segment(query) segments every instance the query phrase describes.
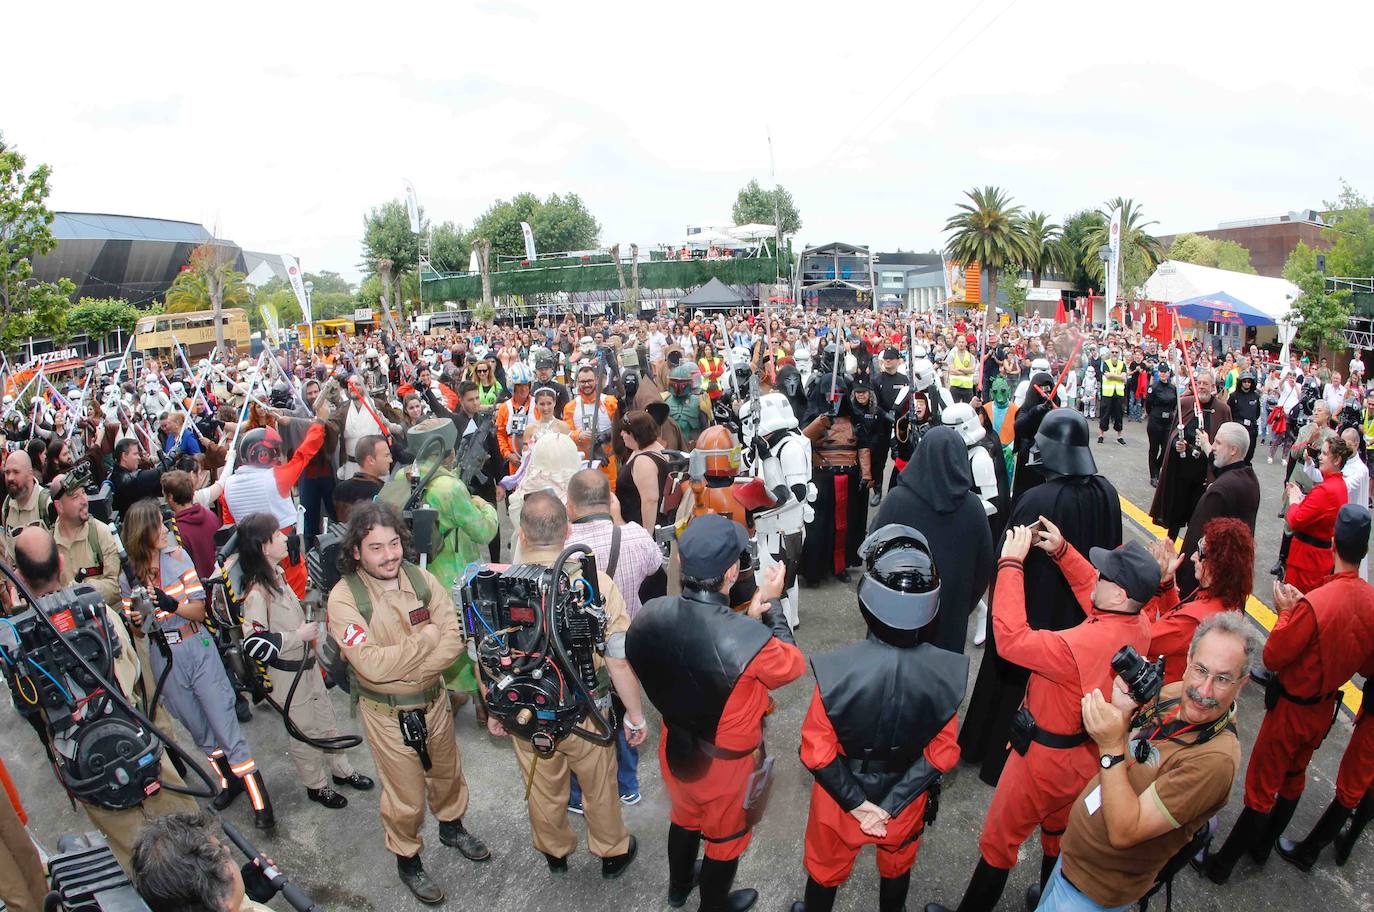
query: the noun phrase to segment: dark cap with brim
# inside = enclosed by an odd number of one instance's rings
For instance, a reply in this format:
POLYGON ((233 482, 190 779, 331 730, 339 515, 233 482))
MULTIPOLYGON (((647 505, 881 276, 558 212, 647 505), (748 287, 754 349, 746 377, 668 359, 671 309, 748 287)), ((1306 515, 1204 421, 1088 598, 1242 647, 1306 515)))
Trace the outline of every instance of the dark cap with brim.
POLYGON ((678 539, 682 575, 701 579, 711 579, 723 576, 731 566, 737 564, 742 556, 748 549, 748 535, 737 522, 716 514, 707 514, 694 518, 678 539))
POLYGON ((1362 551, 1367 551, 1371 532, 1371 515, 1369 510, 1361 505, 1348 503, 1339 509, 1333 537, 1336 543, 1362 551))
POLYGON ((1149 601, 1157 593, 1160 583, 1159 565, 1144 546, 1138 541, 1133 540, 1122 546, 1112 550, 1093 546, 1089 551, 1089 559, 1101 577, 1123 588, 1130 599, 1142 605, 1149 601))
POLYGON ((882 356, 883 360, 897 360, 901 358, 901 354, 897 348, 890 346, 883 351, 882 356))

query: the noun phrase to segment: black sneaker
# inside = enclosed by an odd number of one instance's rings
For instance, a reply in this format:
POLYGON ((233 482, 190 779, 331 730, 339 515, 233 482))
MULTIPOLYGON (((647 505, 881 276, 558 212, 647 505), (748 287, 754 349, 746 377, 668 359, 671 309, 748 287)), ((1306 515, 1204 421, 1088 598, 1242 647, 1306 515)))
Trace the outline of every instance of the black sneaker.
POLYGON ((430 879, 421 862, 420 855, 407 858, 397 855, 397 866, 400 879, 420 902, 429 905, 437 905, 443 903, 446 897, 441 887, 430 879))
POLYGON ((439 827, 440 840, 444 845, 458 849, 467 859, 474 861, 488 861, 491 857, 490 850, 479 838, 467 832, 460 819, 447 822, 441 821, 439 827))
POLYGON ((622 875, 636 857, 637 851, 637 842, 634 836, 630 834, 628 850, 620 855, 603 858, 601 863, 603 879, 615 879, 622 875))
POLYGON ((340 809, 346 807, 348 803, 345 797, 326 785, 325 787, 318 789, 306 789, 309 800, 320 804, 330 809, 340 809))
POLYGON ((375 784, 371 778, 356 772, 347 777, 332 776, 333 782, 337 785, 346 785, 356 790, 363 791, 371 790, 375 784))
POLYGON ((547 866, 551 872, 560 874, 568 872, 568 862, 566 856, 562 857, 554 856, 547 853, 542 853, 546 859, 547 866))
POLYGON ((1117 441, 1120 445, 1125 446, 1127 445, 1124 437, 1118 436, 1117 441))
POLYGON ((1099 435, 1097 439, 1097 443, 1100 444, 1104 443, 1104 437, 1103 435, 1099 435))

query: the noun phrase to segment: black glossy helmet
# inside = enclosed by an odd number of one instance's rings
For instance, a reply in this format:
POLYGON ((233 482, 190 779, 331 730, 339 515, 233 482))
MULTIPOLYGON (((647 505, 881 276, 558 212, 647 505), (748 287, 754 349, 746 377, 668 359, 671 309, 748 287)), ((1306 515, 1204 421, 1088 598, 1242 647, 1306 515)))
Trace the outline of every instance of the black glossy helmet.
POLYGON ((633 400, 639 388, 640 378, 638 371, 634 369, 626 369, 623 374, 622 380, 626 395, 627 400, 633 400))
POLYGON ((1090 430, 1086 418, 1076 410, 1065 408, 1052 409, 1043 419, 1036 435, 1033 451, 1034 464, 1039 465, 1043 470, 1056 475, 1082 476, 1097 474, 1097 470, 1090 446, 1090 430))
POLYGON ((913 527, 897 524, 889 524, 873 531, 860 546, 859 553, 865 564, 865 571, 858 587, 858 604, 867 624, 880 638, 898 645, 914 645, 914 634, 928 624, 938 614, 940 585, 938 570, 925 535, 913 527))
POLYGON ((279 381, 273 385, 270 393, 269 400, 270 404, 275 408, 282 409, 287 409, 291 407, 293 402, 293 392, 291 386, 284 381, 279 381))

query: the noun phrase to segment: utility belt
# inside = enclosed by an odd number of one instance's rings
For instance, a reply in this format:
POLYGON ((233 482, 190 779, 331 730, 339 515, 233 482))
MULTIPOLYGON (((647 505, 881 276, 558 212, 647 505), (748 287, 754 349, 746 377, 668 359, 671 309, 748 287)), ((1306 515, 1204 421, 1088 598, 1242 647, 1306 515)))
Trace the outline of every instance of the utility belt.
POLYGON ((837 470, 857 470, 857 451, 853 449, 844 449, 840 450, 815 450, 816 467, 837 470))
POLYGON ((272 659, 267 662, 268 666, 274 669, 289 672, 295 672, 314 667, 317 663, 316 656, 312 653, 304 659, 300 660, 287 660, 277 657, 272 659))
POLYGON ((193 640, 202 633, 200 626, 193 621, 178 628, 172 629, 163 628, 160 633, 169 647, 193 640))
POLYGON ((1332 543, 1331 539, 1322 539, 1307 533, 1299 531, 1293 531, 1293 536, 1296 540, 1318 549, 1327 550, 1332 547, 1332 543))
POLYGON ((734 750, 723 748, 708 740, 699 737, 688 730, 682 729, 684 735, 690 740, 692 749, 713 759, 722 760, 735 760, 750 756, 761 748, 762 744, 743 750, 734 750))
POLYGON ((374 691, 355 679, 352 684, 353 692, 360 701, 372 704, 372 709, 384 715, 395 716, 405 710, 427 709, 443 694, 444 689, 441 683, 437 683, 422 691, 402 694, 385 694, 374 691))
POLYGON ((844 765, 853 773, 902 774, 911 768, 920 758, 903 755, 894 756, 890 755, 884 758, 841 756, 844 765))
POLYGON ((1031 711, 1024 704, 1012 718, 1009 739, 1010 747, 1024 757, 1032 742, 1057 750, 1067 750, 1079 747, 1090 739, 1086 731, 1070 734, 1064 734, 1048 731, 1038 726, 1031 711))
POLYGON ((1281 698, 1299 706, 1317 706, 1327 702, 1336 700, 1342 694, 1339 689, 1320 695, 1309 697, 1298 696, 1289 692, 1283 687, 1277 674, 1271 673, 1265 683, 1265 704, 1266 710, 1273 710, 1281 698))

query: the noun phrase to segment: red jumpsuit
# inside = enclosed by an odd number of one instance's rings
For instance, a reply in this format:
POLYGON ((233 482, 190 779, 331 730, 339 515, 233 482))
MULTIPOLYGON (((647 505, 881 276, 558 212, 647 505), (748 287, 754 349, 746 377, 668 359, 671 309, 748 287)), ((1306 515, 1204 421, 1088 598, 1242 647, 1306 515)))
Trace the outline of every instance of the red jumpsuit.
POLYGON ((1271 811, 1278 797, 1295 801, 1304 790, 1306 769, 1316 748, 1323 742, 1333 723, 1341 687, 1357 672, 1374 675, 1374 589, 1353 571, 1334 574, 1306 595, 1291 609, 1281 613, 1267 640, 1263 655, 1264 666, 1277 676, 1286 694, 1305 700, 1321 698, 1307 706, 1281 695, 1276 705, 1265 714, 1246 769, 1244 805, 1263 814, 1271 811))
POLYGON ((1162 655, 1165 659, 1164 684, 1174 683, 1182 679, 1188 653, 1194 633, 1203 621, 1220 611, 1226 610, 1227 606, 1204 589, 1199 590, 1187 600, 1180 603, 1176 586, 1171 580, 1142 612, 1151 622, 1151 640, 1148 653, 1141 653, 1150 662, 1162 655))
MULTIPOLYGON (((1030 629, 1026 616, 1022 561, 1011 558, 1001 558, 992 611, 995 636, 1000 656, 1032 671, 1024 703, 1035 717, 1037 727, 1061 735, 1082 734, 1081 697, 1096 688, 1108 694, 1114 675, 1109 660, 1125 644, 1144 652, 1150 643, 1150 624, 1144 616, 1099 611, 1090 599, 1099 574, 1087 560, 1066 542, 1054 557, 1087 617, 1075 627, 1061 631, 1030 629)), ((1038 825, 1044 854, 1056 857, 1074 800, 1099 768, 1097 748, 1086 735, 1082 745, 1061 750, 1033 741, 1024 755, 1012 750, 1002 771, 978 841, 983 859, 996 868, 1013 869, 1020 846, 1038 825)))
POLYGON ((1295 536, 1291 544, 1286 566, 1285 580, 1304 593, 1314 589, 1332 572, 1331 542, 1339 509, 1348 502, 1349 494, 1341 471, 1329 473, 1299 503, 1289 507, 1286 514, 1287 524, 1292 531, 1326 542, 1326 547, 1318 547, 1295 536))
POLYGON ((1369 716, 1366 703, 1362 705, 1356 719, 1355 726, 1340 764, 1336 784, 1336 799, 1343 807, 1354 809, 1367 794, 1374 794, 1374 719, 1369 716))
MULTIPOLYGON (((668 737, 666 720, 659 741, 660 768, 671 802, 671 821, 685 829, 702 832, 705 857, 723 862, 738 858, 746 850, 751 838, 743 802, 749 778, 757 766, 752 753, 735 759, 712 759, 704 776, 689 783, 679 781, 670 771, 666 753, 668 737)), ((805 670, 804 654, 795 646, 773 638, 755 655, 736 682, 720 718, 713 743, 722 750, 736 752, 752 751, 762 743, 762 720, 769 707, 769 692, 800 677, 805 670)))
MULTIPOLYGON (((290 499, 292 490, 310 462, 324 444, 326 432, 325 425, 313 421, 299 446, 286 463, 274 466, 272 470, 274 477, 276 493, 281 498, 290 499)), ((286 580, 299 599, 305 598, 308 581, 308 573, 304 560, 303 548, 300 559, 292 564, 289 555, 281 564, 286 580)), ((221 494, 222 513, 226 524, 231 526, 237 522, 231 511, 227 494, 221 494)), ((294 525, 282 526, 281 531, 289 535, 295 531, 294 525)))
MULTIPOLYGON (((924 793, 887 822, 887 836, 876 837, 863 833, 857 820, 842 808, 817 781, 812 788, 809 816, 805 837, 805 866, 810 877, 823 886, 839 886, 849 878, 855 860, 863 845, 877 846, 877 865, 881 878, 898 878, 914 865, 923 829, 927 797, 924 793)), ((816 769, 826 766, 841 752, 835 732, 817 687, 801 731, 801 761, 807 768, 816 769)), ((925 748, 924 757, 942 772, 948 772, 958 762, 957 719, 955 715, 925 748)))

